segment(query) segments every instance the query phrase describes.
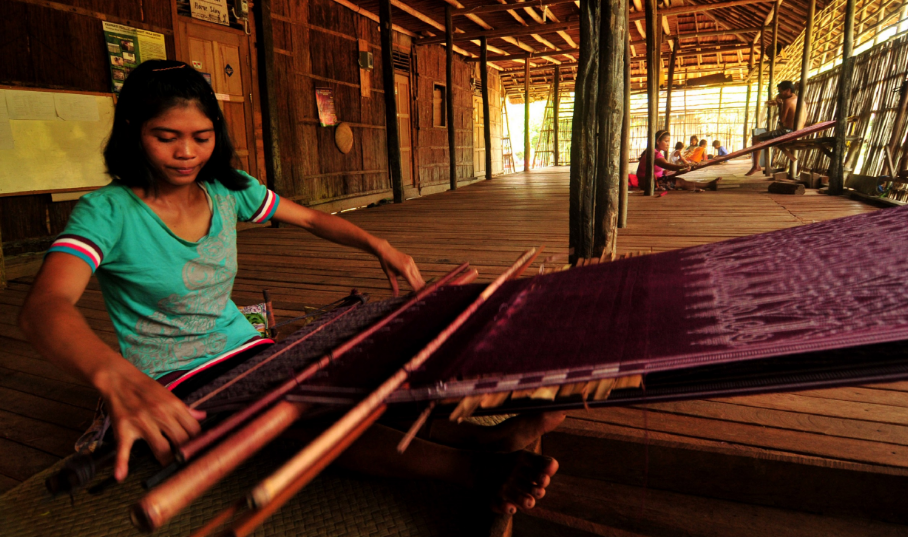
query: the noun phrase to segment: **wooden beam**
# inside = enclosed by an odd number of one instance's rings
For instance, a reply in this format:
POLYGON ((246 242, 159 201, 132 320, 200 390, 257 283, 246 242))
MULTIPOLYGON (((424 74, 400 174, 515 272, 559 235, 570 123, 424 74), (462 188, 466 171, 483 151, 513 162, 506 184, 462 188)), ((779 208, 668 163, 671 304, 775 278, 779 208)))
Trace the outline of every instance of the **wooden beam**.
POLYGON ((274 45, 271 10, 271 0, 261 0, 257 3, 258 11, 255 15, 256 32, 258 44, 257 50, 258 70, 261 103, 266 183, 271 190, 282 196, 288 196, 296 193, 289 192, 284 182, 282 172, 280 146, 280 113, 278 97, 275 86, 274 45))
POLYGON ((559 119, 560 97, 560 67, 556 65, 554 69, 553 86, 553 158, 555 166, 559 166, 560 161, 559 140, 559 119))
POLYGON ((643 182, 644 195, 649 196, 654 195, 655 187, 654 169, 655 165, 655 145, 654 140, 657 129, 658 113, 658 70, 659 66, 658 33, 658 17, 656 0, 645 0, 645 23, 647 43, 646 54, 648 106, 647 139, 645 159, 647 159, 648 172, 645 178, 641 178, 643 182))
MULTIPOLYGON (((748 77, 746 97, 743 133, 742 139, 744 148, 748 146, 749 132, 748 126, 749 122, 750 105, 752 90, 752 85, 749 81, 749 75, 748 77)), ((754 68, 754 54, 751 50, 749 61, 749 72, 752 72, 754 68)))
POLYGON ((761 108, 762 98, 764 61, 765 55, 763 52, 763 41, 761 38, 759 45, 761 49, 760 60, 758 70, 758 76, 756 106, 754 120, 754 128, 759 128, 761 119, 761 108))
POLYGON ((524 67, 525 71, 524 86, 524 101, 525 105, 524 116, 524 171, 527 172, 530 170, 530 87, 531 79, 529 62, 527 62, 524 67))
MULTIPOLYGON (((524 27, 514 28, 495 29, 459 34, 455 36, 455 41, 461 41, 477 39, 482 37, 493 38, 500 38, 546 33, 554 33, 560 30, 569 30, 576 29, 579 25, 575 22, 565 22, 556 24, 534 25, 524 27)), ((437 37, 418 39, 415 44, 424 45, 444 42, 444 38, 437 37)), ((556 52, 550 52, 551 55, 556 52)))
POLYGON ((679 47, 676 41, 674 46, 673 46, 668 70, 666 90, 666 108, 664 130, 670 130, 672 102, 671 101, 673 84, 677 59, 677 55, 679 47))
POLYGON ((597 67, 599 71, 598 92, 598 129, 599 133, 597 159, 594 253, 602 260, 611 261, 616 254, 619 211, 620 168, 624 98, 626 91, 624 84, 624 70, 625 50, 628 46, 626 31, 626 0, 603 0, 601 4, 599 61, 597 67))
MULTIPOLYGON (((816 4, 816 0, 809 0, 807 22, 804 33, 804 39, 802 51, 801 71, 795 116, 795 122, 794 129, 797 130, 803 127, 800 121, 801 117, 805 110, 805 99, 807 92, 807 86, 811 61, 812 35, 815 22, 816 4)), ((798 176, 798 161, 791 161, 791 178, 797 180, 798 176)))
POLYGON ((457 186, 456 143, 454 104, 453 48, 453 36, 454 30, 452 12, 454 7, 446 5, 445 15, 446 31, 446 88, 445 86, 446 121, 448 140, 449 172, 449 185, 451 190, 455 190, 457 186))
MULTIPOLYGON (((718 9, 747 5, 772 2, 774 0, 731 0, 731 1, 711 3, 712 4, 696 4, 667 8, 659 10, 660 15, 667 16, 673 16, 692 13, 698 13, 718 9)), ((645 19, 645 12, 635 12, 630 15, 630 21, 645 19)))
POLYGON ((481 95, 482 99, 483 117, 484 147, 486 180, 492 179, 492 156, 491 133, 491 123, 490 106, 488 82, 488 66, 487 59, 488 55, 487 40, 486 36, 481 38, 480 65, 481 95))
MULTIPOLYGON (((630 112, 631 80, 630 73, 631 47, 629 43, 625 49, 624 78, 624 107, 623 111, 619 171, 620 176, 619 191, 618 228, 625 228, 627 224, 627 210, 629 187, 628 181, 630 150, 630 112)), ((629 39, 630 33, 629 19, 630 11, 630 2, 625 1, 624 5, 625 13, 625 28, 629 39)))
POLYGON ((763 30, 763 27, 746 27, 748 28, 734 29, 728 29, 709 31, 702 31, 686 33, 680 33, 675 36, 679 39, 684 39, 711 36, 725 36, 759 32, 763 30))
POLYGON ((847 0, 845 13, 842 60, 840 67, 838 87, 834 153, 829 174, 829 193, 835 195, 842 194, 844 187, 846 151, 847 121, 850 110, 851 100, 852 78, 854 65, 853 50, 855 0, 847 0))
POLYGON ((392 57, 392 25, 391 4, 390 0, 379 0, 380 36, 381 46, 383 83, 386 117, 387 148, 390 179, 394 202, 403 203, 403 190, 401 157, 394 73, 392 57))
MULTIPOLYGON (((535 58, 544 58, 550 56, 554 56, 580 53, 578 48, 573 49, 555 50, 549 50, 530 53, 515 54, 490 56, 488 61, 510 61, 523 60, 535 58)), ((464 60, 468 62, 479 62, 478 58, 472 58, 464 60)))
MULTIPOLYGON (((775 67, 778 54, 778 30, 779 14, 782 0, 776 0, 773 19, 772 50, 769 69, 769 82, 767 87, 768 95, 768 101, 772 100, 774 96, 775 84, 774 75, 775 77, 775 67)), ((773 174, 772 161, 772 149, 768 147, 764 151, 765 162, 764 175, 769 176, 773 174)), ((767 119, 767 130, 771 130, 770 120, 771 108, 767 105, 766 115, 767 119)))
POLYGON ((482 5, 470 8, 461 8, 454 11, 454 16, 465 16, 471 14, 481 14, 494 13, 519 9, 529 6, 543 8, 550 6, 573 3, 575 0, 543 0, 542 2, 498 4, 482 5))

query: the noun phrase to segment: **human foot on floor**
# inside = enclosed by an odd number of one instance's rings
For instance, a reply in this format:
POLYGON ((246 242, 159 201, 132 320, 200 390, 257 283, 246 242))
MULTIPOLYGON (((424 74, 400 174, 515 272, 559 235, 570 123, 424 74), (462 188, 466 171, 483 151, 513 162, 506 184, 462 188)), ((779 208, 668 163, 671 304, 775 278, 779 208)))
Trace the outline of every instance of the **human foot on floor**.
POLYGON ((754 167, 746 173, 745 176, 752 176, 758 174, 762 174, 763 172, 762 168, 758 167, 754 167))
POLYGON ((559 467, 558 463, 555 459, 527 451, 518 451, 507 454, 478 454, 475 466, 474 488, 487 497, 492 510, 501 514, 513 515, 519 510, 532 509, 545 495, 546 489, 559 467))

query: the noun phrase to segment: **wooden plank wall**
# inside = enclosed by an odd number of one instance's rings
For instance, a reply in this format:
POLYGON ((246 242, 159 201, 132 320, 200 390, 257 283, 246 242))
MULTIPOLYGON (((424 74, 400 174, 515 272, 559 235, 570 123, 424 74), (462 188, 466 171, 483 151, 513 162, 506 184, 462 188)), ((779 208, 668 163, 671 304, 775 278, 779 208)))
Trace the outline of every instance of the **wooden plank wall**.
MULTIPOLYGON (((109 92, 110 80, 108 62, 101 21, 105 20, 144 28, 165 34, 168 57, 174 57, 171 0, 145 0, 141 2, 126 2, 114 0, 80 0, 75 8, 59 3, 41 2, 37 0, 11 0, 3 3, 4 13, 0 20, 0 84, 6 85, 76 91, 109 92)), ((0 233, 5 257, 43 251, 54 236, 63 230, 75 201, 53 202, 50 194, 0 197, 0 233)))
MULTIPOLYGON (((416 47, 417 63, 417 91, 413 92, 416 99, 415 127, 418 133, 414 138, 414 151, 417 151, 417 166, 420 188, 449 183, 448 170, 448 143, 446 127, 433 127, 433 110, 432 105, 433 87, 436 83, 446 87, 445 64, 445 53, 442 47, 435 45, 416 47)), ((473 94, 470 83, 471 73, 471 66, 455 55, 454 68, 454 109, 455 115, 457 180, 471 180, 474 174, 473 157, 473 94)), ((495 74, 496 86, 498 78, 495 74)))

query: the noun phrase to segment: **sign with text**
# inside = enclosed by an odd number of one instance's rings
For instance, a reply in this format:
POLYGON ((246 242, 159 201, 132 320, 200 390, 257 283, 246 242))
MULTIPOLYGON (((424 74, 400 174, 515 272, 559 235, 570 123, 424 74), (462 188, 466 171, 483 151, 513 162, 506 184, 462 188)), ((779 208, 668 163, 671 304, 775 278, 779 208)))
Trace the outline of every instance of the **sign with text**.
POLYGON ((229 26, 229 13, 227 5, 227 0, 190 0, 191 16, 194 18, 206 21, 229 26))
POLYGON ((144 61, 152 59, 166 59, 166 53, 165 38, 163 34, 108 22, 102 22, 111 71, 111 87, 113 92, 118 93, 129 73, 137 66, 144 61))
POLYGON ((315 88, 315 93, 319 117, 320 125, 324 127, 329 126, 335 126, 338 122, 335 109, 335 104, 333 90, 330 88, 315 88))

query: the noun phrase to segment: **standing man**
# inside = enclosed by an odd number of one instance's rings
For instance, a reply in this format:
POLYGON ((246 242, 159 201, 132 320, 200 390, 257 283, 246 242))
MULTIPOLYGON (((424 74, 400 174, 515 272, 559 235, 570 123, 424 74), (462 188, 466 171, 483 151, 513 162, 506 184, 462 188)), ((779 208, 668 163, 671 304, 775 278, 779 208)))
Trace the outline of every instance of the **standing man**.
MULTIPOLYGON (((780 82, 777 86, 779 92, 776 98, 767 102, 767 106, 779 106, 778 124, 776 129, 753 137, 754 144, 779 137, 789 133, 801 127, 795 117, 798 98, 795 94, 795 86, 793 82, 787 80, 780 82)), ((745 174, 749 176, 762 173, 762 169, 759 165, 759 151, 752 152, 753 164, 751 170, 745 174)), ((782 150, 790 160, 797 160, 792 153, 784 149, 782 150)))

